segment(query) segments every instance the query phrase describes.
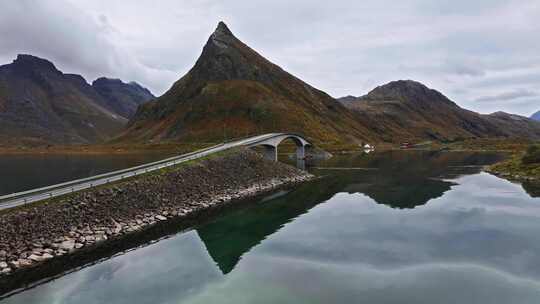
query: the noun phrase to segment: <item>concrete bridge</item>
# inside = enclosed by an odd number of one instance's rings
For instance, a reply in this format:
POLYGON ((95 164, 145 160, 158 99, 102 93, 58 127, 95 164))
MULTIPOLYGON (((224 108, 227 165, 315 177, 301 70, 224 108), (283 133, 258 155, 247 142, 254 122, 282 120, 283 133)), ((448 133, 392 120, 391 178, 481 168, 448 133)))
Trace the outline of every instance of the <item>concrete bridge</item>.
POLYGON ((292 139, 297 146, 296 155, 298 159, 303 159, 305 155, 305 147, 312 146, 303 136, 291 133, 271 133, 242 139, 235 140, 223 143, 204 149, 181 155, 172 157, 159 161, 145 164, 134 167, 58 184, 36 189, 0 196, 0 210, 7 209, 30 203, 63 195, 114 182, 182 163, 188 161, 204 157, 208 155, 229 149, 242 146, 246 146, 251 148, 259 146, 263 148, 265 158, 275 161, 277 161, 277 153, 278 145, 283 141, 287 139, 292 139))
POLYGON ((255 147, 259 146, 264 148, 263 153, 266 159, 277 161, 278 157, 278 147, 281 142, 285 140, 290 139, 295 143, 296 147, 296 159, 305 159, 305 148, 312 145, 305 138, 300 135, 291 133, 271 133, 269 137, 263 138, 247 145, 249 147, 255 147))

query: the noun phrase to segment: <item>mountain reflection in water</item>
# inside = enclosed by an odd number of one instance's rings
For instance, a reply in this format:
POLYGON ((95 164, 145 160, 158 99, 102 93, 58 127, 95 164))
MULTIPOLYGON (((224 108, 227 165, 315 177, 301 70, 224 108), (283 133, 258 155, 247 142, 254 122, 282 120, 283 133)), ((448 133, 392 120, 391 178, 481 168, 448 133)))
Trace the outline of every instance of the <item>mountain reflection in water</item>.
POLYGON ((324 177, 288 190, 283 190, 238 209, 232 209, 214 219, 191 230, 180 232, 167 239, 96 264, 6 299, 5 303, 305 303, 491 303, 536 303, 540 295, 540 257, 536 254, 540 249, 540 201, 525 192, 521 186, 482 172, 481 167, 501 159, 497 154, 412 152, 394 152, 339 156, 318 164, 313 171, 324 177), (347 170, 343 168, 372 168, 368 170, 347 170))
POLYGON ((362 154, 345 157, 335 157, 318 165, 322 167, 341 168, 334 170, 318 169, 316 173, 324 177, 308 184, 305 184, 290 192, 273 200, 271 204, 260 203, 256 206, 238 211, 220 218, 215 221, 197 229, 197 233, 221 271, 226 274, 233 270, 243 254, 288 223, 320 203, 328 200, 337 193, 363 193, 379 203, 397 209, 412 208, 426 204, 429 200, 442 196, 455 183, 443 180, 480 172, 483 165, 490 164, 500 159, 500 155, 494 154, 448 153, 442 152, 412 152, 392 151, 383 153, 368 155, 362 154), (343 168, 358 168, 359 166, 376 170, 339 170, 343 168))

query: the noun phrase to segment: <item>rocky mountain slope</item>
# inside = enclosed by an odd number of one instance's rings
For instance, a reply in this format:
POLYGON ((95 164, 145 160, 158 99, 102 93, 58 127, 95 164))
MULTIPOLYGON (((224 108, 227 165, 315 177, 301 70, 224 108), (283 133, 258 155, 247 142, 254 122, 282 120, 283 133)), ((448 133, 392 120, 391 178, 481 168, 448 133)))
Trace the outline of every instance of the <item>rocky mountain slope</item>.
POLYGON ((107 103, 107 107, 111 109, 116 113, 126 118, 130 118, 135 114, 136 110, 139 105, 155 98, 155 96, 147 89, 135 82, 124 83, 121 79, 113 79, 102 77, 93 81, 92 86, 101 96, 107 103))
POLYGON ((383 135, 385 141, 396 142, 410 140, 433 140, 446 141, 477 137, 520 137, 536 139, 540 138, 540 124, 524 117, 499 112, 488 115, 482 115, 462 108, 439 92, 429 88, 418 82, 407 80, 399 80, 377 87, 366 95, 359 97, 347 97, 339 100, 350 109, 356 112, 358 119, 373 127, 374 131, 383 135))
POLYGON ((530 118, 534 120, 540 121, 540 111, 539 111, 535 113, 534 113, 530 118))
POLYGON ((63 73, 56 68, 54 64, 44 59, 29 55, 20 55, 10 64, 0 66, 0 146, 22 145, 90 143, 107 139, 121 131, 127 122, 127 118, 121 113, 116 111, 109 100, 105 98, 79 75, 63 73))
POLYGON ((120 140, 135 140, 142 141, 168 139, 190 141, 219 140, 252 134, 279 131, 300 132, 318 142, 348 142, 371 138, 374 134, 354 117, 353 113, 327 94, 312 87, 266 59, 235 37, 225 24, 221 22, 208 40, 194 67, 171 87, 164 95, 140 107, 130 123, 127 131, 121 136, 120 140))
POLYGON ((495 124, 501 128, 503 133, 508 137, 512 137, 527 138, 536 140, 540 140, 540 122, 526 117, 514 114, 507 113, 499 111, 488 115, 482 115, 483 118, 495 124))

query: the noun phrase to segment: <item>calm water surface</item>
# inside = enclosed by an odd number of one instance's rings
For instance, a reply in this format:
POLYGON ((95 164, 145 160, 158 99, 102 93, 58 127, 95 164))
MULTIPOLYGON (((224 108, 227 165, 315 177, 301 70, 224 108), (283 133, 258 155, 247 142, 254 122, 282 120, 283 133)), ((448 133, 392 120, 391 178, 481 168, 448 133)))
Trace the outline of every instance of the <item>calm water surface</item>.
POLYGON ((0 155, 0 196, 55 184, 130 167, 149 162, 163 159, 169 156, 171 156, 172 152, 167 153, 161 152, 154 152, 152 153, 114 154, 106 155, 108 154, 91 155, 83 154, 76 155, 60 154, 47 154, 29 155, 25 154, 17 155, 0 155))
POLYGON ((335 303, 540 303, 540 198, 534 198, 535 192, 480 171, 480 166, 496 161, 499 156, 483 154, 396 152, 379 154, 340 156, 316 166, 334 169, 315 169, 316 173, 327 176, 289 191, 282 191, 259 201, 248 208, 228 212, 208 223, 147 246, 83 269, 6 299, 1 303, 335 303), (342 171, 338 168, 356 168, 342 171))

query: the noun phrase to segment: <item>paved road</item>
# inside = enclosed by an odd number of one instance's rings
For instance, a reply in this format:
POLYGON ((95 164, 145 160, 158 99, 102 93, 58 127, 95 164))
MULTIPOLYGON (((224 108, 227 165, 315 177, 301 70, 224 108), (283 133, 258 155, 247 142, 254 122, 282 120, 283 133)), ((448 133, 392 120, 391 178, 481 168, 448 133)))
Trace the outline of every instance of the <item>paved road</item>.
POLYGON ((285 133, 269 133, 266 134, 238 140, 219 144, 208 148, 185 154, 158 161, 134 167, 107 173, 54 185, 22 192, 15 193, 4 196, 0 196, 0 210, 7 209, 34 202, 71 193, 135 176, 171 166, 184 162, 200 158, 221 151, 236 147, 256 144, 256 143, 270 139, 274 137, 283 135, 285 133))

